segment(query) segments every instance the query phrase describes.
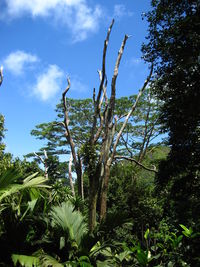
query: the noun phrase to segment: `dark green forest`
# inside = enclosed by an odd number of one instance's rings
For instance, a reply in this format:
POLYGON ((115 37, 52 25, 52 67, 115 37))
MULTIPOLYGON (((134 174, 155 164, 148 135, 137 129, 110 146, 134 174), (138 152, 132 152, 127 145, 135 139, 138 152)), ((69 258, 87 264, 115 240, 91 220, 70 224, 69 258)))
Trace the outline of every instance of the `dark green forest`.
MULTIPOLYGON (((60 101, 55 108, 55 118, 35 126, 31 133, 33 137, 44 141, 45 146, 36 152, 30 152, 23 160, 13 157, 6 149, 4 138, 6 134, 4 115, 0 116, 0 266, 49 267, 75 266, 90 267, 123 266, 176 267, 187 266, 196 267, 200 266, 200 89, 200 1, 184 0, 151 0, 151 11, 142 16, 149 23, 146 39, 141 48, 144 60, 149 68, 149 73, 137 95, 116 98, 116 85, 122 57, 129 36, 125 35, 117 56, 110 87, 106 71, 107 50, 115 23, 112 21, 103 41, 102 66, 99 72, 99 86, 88 99, 73 99, 69 97, 71 83, 69 77, 60 101)), ((0 89, 4 90, 3 70, 0 70, 0 89)))

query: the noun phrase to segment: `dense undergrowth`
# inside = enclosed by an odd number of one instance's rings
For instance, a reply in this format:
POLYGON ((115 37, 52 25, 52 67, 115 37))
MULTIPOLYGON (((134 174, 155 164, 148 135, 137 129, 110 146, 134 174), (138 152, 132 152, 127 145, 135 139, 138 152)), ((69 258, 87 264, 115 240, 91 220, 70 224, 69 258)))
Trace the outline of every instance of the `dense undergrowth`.
POLYGON ((0 234, 0 247, 1 253, 0 266, 95 266, 198 266, 199 259, 196 249, 199 243, 199 233, 190 226, 179 225, 176 229, 170 222, 169 218, 161 219, 162 208, 157 198, 152 195, 152 191, 142 183, 132 186, 131 195, 135 190, 135 198, 131 204, 129 199, 119 200, 126 205, 125 210, 114 206, 113 198, 120 197, 110 192, 111 201, 112 205, 105 221, 97 225, 93 234, 88 234, 87 201, 72 197, 70 189, 63 181, 51 183, 45 178, 36 174, 30 175, 24 179, 16 170, 11 169, 2 173, 0 177, 0 205, 1 209, 0 234), (137 210, 132 210, 137 202, 137 210))

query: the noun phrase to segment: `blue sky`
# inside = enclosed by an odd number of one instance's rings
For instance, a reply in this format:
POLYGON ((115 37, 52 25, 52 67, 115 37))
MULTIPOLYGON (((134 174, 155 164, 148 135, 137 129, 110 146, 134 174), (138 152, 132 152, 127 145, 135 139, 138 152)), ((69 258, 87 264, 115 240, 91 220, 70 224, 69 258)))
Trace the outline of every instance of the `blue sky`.
POLYGON ((51 121, 55 118, 54 110, 66 85, 66 75, 71 77, 71 88, 67 96, 74 98, 82 98, 91 97, 93 89, 99 83, 97 70, 101 68, 101 64, 103 44, 109 24, 114 17, 115 22, 110 39, 107 56, 107 69, 108 81, 111 81, 112 75, 117 54, 125 33, 132 36, 128 41, 120 67, 117 83, 117 93, 118 97, 137 93, 148 72, 147 67, 140 59, 141 55, 140 49, 142 43, 145 39, 147 24, 141 17, 142 12, 150 10, 150 1, 146 0, 134 1, 123 0, 119 1, 109 0, 105 1, 87 0, 0 0, 0 34, 1 38, 0 63, 3 67, 4 80, 0 90, 0 112, 4 115, 7 129, 5 142, 7 146, 7 150, 15 156, 20 156, 39 149, 42 143, 30 135, 30 131, 39 123, 51 121))

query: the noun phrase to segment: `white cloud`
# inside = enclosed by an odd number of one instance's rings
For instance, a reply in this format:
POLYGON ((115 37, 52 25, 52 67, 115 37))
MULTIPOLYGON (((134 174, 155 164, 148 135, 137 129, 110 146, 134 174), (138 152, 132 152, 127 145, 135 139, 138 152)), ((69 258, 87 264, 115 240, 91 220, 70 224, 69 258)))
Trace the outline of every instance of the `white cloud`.
POLYGON ((23 51, 18 50, 9 54, 3 61, 3 63, 5 67, 5 69, 7 69, 15 75, 17 76, 22 74, 24 72, 24 68, 26 67, 30 67, 31 65, 39 60, 37 57, 37 56, 27 53, 23 51))
POLYGON ((125 16, 128 16, 129 17, 133 15, 133 13, 127 10, 125 6, 126 5, 120 4, 116 4, 114 7, 114 15, 113 13, 114 18, 121 18, 125 16))
POLYGON ((46 101, 54 97, 59 90, 61 89, 61 85, 64 74, 62 70, 56 65, 49 65, 47 70, 43 73, 38 76, 37 81, 35 86, 33 86, 33 94, 43 101, 46 101))
POLYGON ((100 18, 102 14, 101 7, 97 5, 93 8, 89 6, 86 0, 5 0, 6 4, 6 12, 10 18, 15 18, 20 17, 24 15, 30 15, 33 17, 48 17, 52 20, 56 21, 65 25, 69 28, 72 33, 74 41, 81 41, 87 38, 89 33, 94 32, 98 30, 100 18))

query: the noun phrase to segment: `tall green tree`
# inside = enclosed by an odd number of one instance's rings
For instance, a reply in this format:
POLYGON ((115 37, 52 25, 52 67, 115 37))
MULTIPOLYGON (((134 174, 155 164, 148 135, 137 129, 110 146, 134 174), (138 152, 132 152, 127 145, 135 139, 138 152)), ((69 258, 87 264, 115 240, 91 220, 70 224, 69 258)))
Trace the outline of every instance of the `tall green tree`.
POLYGON ((168 141, 171 148, 168 158, 160 165, 160 169, 158 177, 158 182, 162 190, 168 188, 169 192, 169 197, 172 201, 171 209, 166 204, 166 210, 170 211, 174 211, 175 217, 180 222, 193 221, 197 222, 200 211, 199 196, 200 198, 200 165, 199 161, 200 155, 200 92, 199 88, 200 72, 200 1, 179 0, 175 1, 167 0, 151 0, 152 10, 146 16, 149 23, 149 32, 147 38, 147 44, 143 46, 144 59, 148 62, 154 62, 155 80, 155 93, 159 99, 163 101, 160 120, 164 125, 164 130, 169 133, 169 137, 168 141))
MULTIPOLYGON (((159 105, 159 102, 153 98, 150 88, 143 93, 133 116, 130 117, 130 121, 128 122, 119 142, 119 147, 117 150, 118 155, 127 155, 130 157, 136 157, 139 162, 141 163, 149 147, 153 142, 158 142, 157 138, 160 133, 160 125, 158 121, 159 113, 158 109, 159 105)), ((40 149, 40 151, 36 153, 42 156, 44 149, 47 151, 48 157, 55 157, 52 155, 66 155, 70 153, 70 147, 65 137, 64 127, 60 121, 64 119, 64 114, 62 100, 56 107, 56 120, 46 123, 42 123, 36 126, 30 133, 38 139, 42 139, 46 141, 46 145, 40 149)), ((68 114, 70 131, 74 138, 74 142, 81 154, 84 146, 87 142, 92 124, 93 102, 92 99, 75 99, 67 98, 67 103, 70 108, 68 114)), ((135 94, 128 97, 122 97, 116 100, 115 112, 118 119, 128 112, 135 101, 137 96, 135 94)), ((117 127, 117 132, 121 128, 122 122, 117 127)), ((33 156, 34 154, 30 152, 29 156, 33 156)), ((100 145, 96 148, 99 149, 100 145)))

